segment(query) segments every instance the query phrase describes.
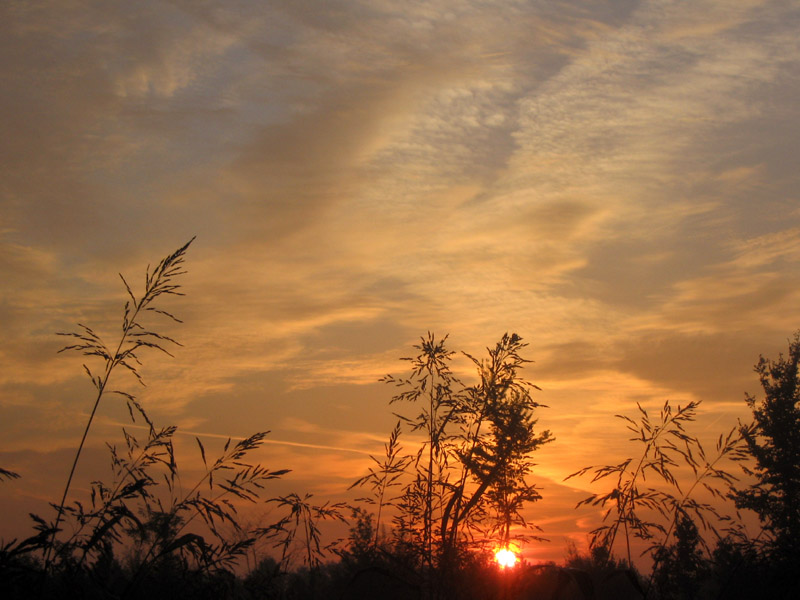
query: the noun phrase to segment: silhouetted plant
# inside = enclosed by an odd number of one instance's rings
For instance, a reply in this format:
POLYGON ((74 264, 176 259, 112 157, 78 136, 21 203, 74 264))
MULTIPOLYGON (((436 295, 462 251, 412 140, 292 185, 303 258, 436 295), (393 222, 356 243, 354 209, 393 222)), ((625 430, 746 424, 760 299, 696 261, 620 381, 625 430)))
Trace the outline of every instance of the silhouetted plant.
POLYGON ((187 564, 191 560, 206 573, 229 570, 259 538, 276 536, 280 528, 277 524, 244 530, 239 526, 237 510, 233 500, 238 499, 253 503, 260 499, 266 482, 288 473, 286 469, 270 470, 260 465, 244 463, 245 456, 262 445, 266 432, 259 432, 232 445, 229 438, 225 445, 221 456, 210 465, 206 461, 205 448, 196 437, 206 472, 188 492, 176 496, 176 479, 178 471, 171 444, 167 445, 169 460, 162 463, 169 468, 164 478, 170 494, 169 502, 165 503, 156 495, 142 496, 143 506, 140 510, 148 519, 134 532, 139 550, 137 560, 139 566, 134 577, 134 582, 139 573, 164 557, 179 554, 187 564), (186 530, 198 517, 215 540, 210 543, 206 537, 186 530), (233 540, 222 527, 226 523, 239 534, 233 540))
POLYGON ((635 567, 629 566, 625 561, 609 555, 605 548, 600 546, 591 547, 588 554, 580 554, 573 543, 568 543, 567 554, 564 563, 564 568, 572 575, 583 580, 584 598, 595 600, 620 600, 624 598, 634 598, 640 600, 645 594, 642 584, 642 579, 635 567), (591 587, 589 592, 584 591, 591 587), (586 583, 587 578, 590 583, 586 583))
POLYGON ((180 286, 174 283, 175 278, 185 273, 182 269, 186 252, 194 238, 160 261, 151 272, 149 266, 146 272, 144 292, 138 299, 121 273, 120 276, 131 299, 124 305, 121 335, 115 349, 109 348, 90 327, 78 323, 79 331, 58 334, 76 339, 75 343, 65 346, 60 352, 71 350, 80 352, 86 356, 97 356, 104 362, 101 376, 96 374, 84 363, 84 368, 96 390, 95 400, 72 464, 57 512, 50 543, 45 552, 45 564, 49 563, 73 477, 89 431, 101 400, 107 391, 123 396, 126 400, 132 419, 135 409, 144 415, 135 397, 130 393, 118 390, 107 390, 111 376, 117 367, 121 367, 132 373, 139 382, 143 383, 137 368, 140 363, 138 353, 142 348, 150 348, 172 355, 165 348, 165 344, 181 345, 172 338, 145 327, 139 319, 147 312, 155 312, 177 322, 182 322, 171 313, 152 304, 159 298, 166 295, 184 295, 179 291, 180 286))
POLYGON ((273 557, 267 556, 258 562, 256 566, 248 572, 243 581, 243 585, 246 594, 246 598, 254 600, 265 600, 269 599, 274 600, 278 598, 282 588, 282 584, 285 578, 278 562, 273 557))
POLYGON ((17 473, 0 467, 0 481, 7 480, 16 479, 21 476, 17 473))
MULTIPOLYGON (((715 445, 715 453, 712 458, 707 457, 702 444, 695 438, 693 444, 687 444, 682 455, 685 464, 693 470, 694 479, 686 491, 681 493, 680 487, 676 485, 679 495, 664 493, 664 502, 668 509, 661 514, 671 514, 670 523, 662 539, 648 548, 654 561, 647 590, 648 595, 654 582, 654 575, 659 568, 672 534, 680 524, 680 519, 691 519, 689 512, 700 522, 704 529, 712 531, 717 538, 721 537, 716 523, 727 523, 725 530, 730 536, 731 531, 740 526, 740 520, 732 521, 729 515, 722 513, 718 507, 712 504, 698 501, 692 496, 699 485, 711 494, 712 498, 724 505, 729 499, 735 483, 738 479, 731 473, 718 465, 724 461, 745 462, 748 457, 743 431, 750 430, 746 425, 732 428, 726 435, 720 434, 715 445)), ((699 544, 708 555, 709 549, 704 538, 700 536, 699 544)))
POLYGON ((709 562, 704 551, 705 544, 695 524, 686 512, 681 511, 677 519, 677 525, 675 529, 675 543, 670 545, 662 545, 655 551, 654 556, 656 562, 651 580, 655 585, 661 597, 671 598, 675 600, 693 600, 699 596, 702 581, 705 577, 709 567, 709 562))
POLYGON ((62 508, 62 516, 66 516, 73 525, 72 534, 57 546, 54 558, 58 561, 74 560, 77 567, 97 553, 106 552, 108 544, 118 544, 122 542, 127 530, 145 532, 145 525, 141 520, 140 502, 146 503, 152 501, 152 488, 157 485, 153 465, 164 464, 170 470, 175 470, 171 441, 176 427, 169 427, 158 430, 149 429, 147 442, 141 445, 135 437, 123 429, 126 445, 125 455, 119 455, 117 447, 109 444, 113 481, 108 485, 101 481, 91 482, 90 506, 85 506, 80 500, 62 508))
POLYGON ((755 460, 755 467, 746 469, 747 474, 755 478, 755 484, 735 492, 737 506, 755 511, 761 521, 768 536, 767 549, 772 555, 772 560, 796 566, 800 560, 800 386, 798 382, 798 364, 800 360, 800 330, 790 343, 788 357, 781 355, 774 362, 761 356, 755 368, 764 392, 763 401, 747 394, 746 401, 753 413, 755 427, 743 426, 741 430, 749 452, 755 460))
MULTIPOLYGON (((265 482, 286 474, 287 470, 271 470, 244 462, 246 455, 260 446, 266 433, 258 433, 234 444, 228 440, 220 457, 210 464, 206 463, 204 446, 198 441, 206 472, 188 492, 181 492, 178 485, 178 468, 172 442, 176 428, 150 429, 144 443, 125 430, 125 452, 110 445, 113 478, 110 484, 93 481, 90 502, 86 507, 79 500, 63 508, 63 520, 72 525, 72 535, 58 543, 51 562, 61 570, 80 575, 84 571, 91 576, 97 565, 113 557, 116 549, 128 548, 130 554, 128 582, 118 593, 124 596, 140 593, 144 582, 165 568, 180 571, 194 570, 209 576, 228 571, 258 539, 277 535, 280 527, 275 525, 243 531, 239 525, 233 498, 255 503, 263 492, 265 482), (233 542, 221 527, 224 523, 241 534, 233 542), (188 528, 198 518, 205 524, 199 533, 188 528)), ((40 531, 39 543, 52 531, 53 525, 32 514, 40 531)))
POLYGON ((6 576, 24 572, 18 567, 41 550, 44 554, 43 570, 34 565, 29 572, 38 576, 41 596, 58 595, 68 588, 76 593, 116 597, 150 594, 155 585, 159 594, 168 593, 157 582, 182 582, 173 595, 187 597, 197 584, 213 596, 226 595, 234 580, 230 569, 258 539, 268 539, 284 531, 282 523, 243 530, 239 523, 236 503, 260 501, 267 482, 288 473, 288 469, 270 470, 258 464, 247 463, 247 456, 262 445, 266 432, 260 432, 234 443, 229 438, 217 459, 208 462, 202 440, 195 438, 205 472, 187 492, 181 485, 173 443, 176 427, 157 428, 133 394, 109 388, 112 374, 118 366, 128 370, 141 382, 138 354, 142 348, 153 348, 169 354, 163 344, 179 344, 172 338, 145 328, 140 322, 142 314, 150 310, 178 321, 177 317, 152 304, 164 294, 181 295, 173 279, 182 274, 181 266, 190 241, 146 272, 144 295, 137 300, 123 277, 130 298, 123 311, 122 334, 115 350, 111 351, 91 328, 82 324, 79 333, 66 334, 78 341, 63 350, 75 350, 104 360, 104 373, 98 377, 84 364, 96 390, 95 403, 75 457, 60 504, 52 504, 55 514, 52 522, 33 514, 35 535, 21 541, 13 540, 0 548, 0 573, 6 576), (108 445, 111 458, 111 481, 93 480, 89 500, 66 502, 76 466, 101 399, 109 392, 124 397, 132 420, 143 419, 146 436, 142 439, 123 427, 124 446, 108 445), (121 566, 114 555, 125 548, 130 555, 126 567, 121 566), (70 532, 58 539, 58 532, 70 532))
POLYGON ((425 441, 413 461, 415 467, 414 480, 405 488, 401 505, 404 509, 397 517, 399 529, 413 538, 417 538, 421 560, 430 567, 433 559, 433 525, 443 507, 449 456, 446 448, 450 436, 445 428, 456 414, 456 403, 453 386, 459 383, 450 370, 449 363, 454 353, 446 348, 447 336, 439 340, 429 331, 427 337, 421 338, 421 343, 415 346, 420 352, 417 356, 402 359, 412 363, 412 372, 407 378, 398 379, 390 375, 385 376, 382 381, 405 389, 393 397, 390 402, 419 402, 420 412, 415 419, 401 418, 414 431, 425 431, 425 441), (421 526, 417 526, 417 521, 421 521, 421 526))
POLYGON ((269 499, 268 502, 274 503, 281 509, 288 509, 289 514, 282 518, 275 527, 281 531, 281 539, 277 542, 276 547, 281 549, 281 564, 283 569, 287 571, 292 557, 292 547, 299 534, 303 557, 301 563, 310 568, 318 567, 328 551, 336 547, 342 541, 338 539, 324 547, 321 542, 321 532, 318 525, 323 521, 336 521, 348 523, 343 511, 349 508, 345 502, 331 503, 326 502, 321 505, 314 505, 309 502, 312 494, 306 494, 301 498, 296 492, 288 495, 269 499))
MULTIPOLYGON (((417 356, 404 359, 413 363, 410 375, 403 378, 387 376, 382 379, 402 389, 390 402, 411 401, 421 408, 415 418, 400 418, 413 431, 425 432, 424 440, 417 454, 385 461, 355 483, 361 485, 369 483, 378 491, 383 480, 400 483, 399 468, 406 468, 403 492, 395 501, 394 536, 394 553, 399 557, 411 558, 428 573, 428 596, 435 597, 448 594, 453 588, 446 581, 469 556, 464 551, 468 544, 475 552, 489 545, 507 544, 516 536, 516 526, 531 527, 521 515, 523 504, 540 499, 538 490, 526 480, 533 466, 531 453, 552 439, 549 431, 536 434, 533 413, 540 405, 530 396, 534 386, 520 377, 519 371, 527 361, 518 354, 526 346, 516 334, 505 334, 483 361, 465 353, 476 367, 479 382, 467 387, 451 373, 449 362, 455 354, 446 348, 447 337, 439 340, 429 332, 416 347, 420 352, 417 356)), ((387 453, 399 434, 396 427, 387 446, 387 453)))
POLYGON ((351 507, 350 532, 344 547, 337 551, 338 556, 344 561, 355 567, 369 567, 379 559, 379 537, 376 533, 376 529, 372 514, 360 507, 351 507))
MULTIPOLYGON (((737 478, 720 465, 724 461, 744 461, 747 457, 741 429, 737 427, 717 439, 715 455, 709 457, 698 439, 686 432, 685 426, 694 420, 699 401, 674 410, 667 401, 661 410, 659 422, 653 423, 647 411, 637 404, 641 414, 639 423, 624 415, 615 415, 627 422, 627 428, 636 435, 631 440, 645 445, 637 462, 632 457, 616 465, 584 468, 570 475, 566 479, 593 472, 592 482, 609 477, 616 477, 616 487, 604 494, 593 494, 576 505, 608 506, 601 525, 591 532, 592 550, 601 549, 610 560, 620 529, 624 535, 627 565, 632 565, 630 536, 652 542, 647 549, 654 561, 645 596, 650 594, 662 560, 667 559, 670 539, 683 518, 689 518, 689 513, 707 529, 718 535, 717 524, 731 521, 730 517, 713 504, 697 500, 693 495, 697 489, 703 488, 718 502, 725 502, 737 478), (694 477, 684 492, 679 482, 680 470, 690 468, 694 477), (654 475, 665 484, 660 489, 643 485, 648 475, 654 475)), ((701 536, 698 543, 708 551, 701 536)))
POLYGON ((401 455, 402 447, 399 443, 400 430, 400 421, 392 431, 388 441, 385 445, 385 453, 383 461, 371 456, 371 460, 376 463, 377 467, 369 467, 369 473, 355 481, 348 489, 356 487, 368 486, 373 494, 373 498, 359 498, 355 501, 362 501, 369 505, 375 505, 377 512, 374 527, 374 536, 373 545, 377 546, 379 541, 381 520, 384 507, 395 505, 396 496, 388 496, 390 489, 401 485, 400 480, 413 457, 401 455))
POLYGON ((711 554, 710 575, 710 589, 709 597, 727 600, 749 599, 761 597, 777 597, 771 596, 767 578, 767 570, 755 544, 739 530, 719 539, 711 554))
POLYGON ((667 401, 660 412, 660 422, 652 424, 648 412, 637 403, 641 416, 639 423, 624 415, 614 415, 627 422, 627 428, 636 435, 630 440, 644 443, 644 448, 637 462, 630 457, 618 464, 598 467, 588 466, 568 476, 565 480, 593 471, 592 483, 607 477, 616 477, 616 486, 606 494, 593 494, 576 505, 609 506, 603 518, 603 524, 591 532, 591 546, 604 546, 611 555, 618 534, 621 528, 625 539, 627 560, 631 565, 630 535, 647 540, 652 538, 654 531, 667 532, 661 523, 642 519, 641 514, 642 507, 663 514, 665 493, 649 487, 641 487, 640 481, 645 479, 648 473, 655 474, 672 487, 679 485, 671 470, 678 465, 677 458, 690 456, 690 452, 681 450, 676 443, 688 448, 697 442, 684 431, 684 424, 694 420, 698 401, 676 409, 675 412, 667 401), (613 512, 614 516, 612 523, 605 523, 613 512))
MULTIPOLYGON (((466 354, 476 367, 479 377, 478 383, 466 389, 458 409, 461 432, 457 454, 463 467, 443 516, 441 533, 446 547, 452 546, 462 524, 483 529, 483 537, 495 541, 499 535, 501 544, 507 547, 512 540, 511 526, 529 527, 520 510, 526 503, 541 499, 537 488, 525 480, 535 465, 530 455, 541 446, 554 440, 548 429, 538 434, 534 430, 537 422, 533 417, 534 410, 544 406, 532 399, 531 390, 539 388, 520 377, 519 371, 528 361, 518 354, 526 346, 516 334, 505 334, 493 349, 487 349, 489 358, 483 361, 466 354), (467 489, 470 478, 475 485, 474 489, 467 489), (494 518, 487 518, 486 511, 494 512, 494 518), (469 520, 476 514, 480 515, 479 519, 469 520)), ((517 535, 523 539, 531 537, 517 535)))

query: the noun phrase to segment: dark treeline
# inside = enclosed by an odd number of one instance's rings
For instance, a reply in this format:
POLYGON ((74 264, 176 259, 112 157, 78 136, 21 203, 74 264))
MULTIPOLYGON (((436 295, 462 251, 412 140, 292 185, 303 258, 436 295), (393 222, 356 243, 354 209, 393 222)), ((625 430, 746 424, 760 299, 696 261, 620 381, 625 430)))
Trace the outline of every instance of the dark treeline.
MULTIPOLYGON (((181 295, 179 280, 190 241, 147 271, 144 290, 138 297, 123 277, 127 295, 119 338, 109 347, 88 325, 64 334, 70 343, 63 350, 77 351, 95 362, 83 366, 94 388, 93 407, 60 498, 49 516, 34 515, 30 537, 0 541, 0 580, 4 598, 101 598, 360 599, 481 600, 521 598, 627 599, 800 598, 800 390, 798 383, 800 332, 790 341, 788 354, 755 365, 764 396, 745 396, 754 419, 721 432, 713 449, 705 447, 691 431, 700 403, 674 407, 668 401, 656 415, 639 406, 636 416, 618 415, 631 435, 633 454, 618 464, 585 466, 568 477, 588 477, 611 490, 591 495, 578 504, 601 508, 604 515, 591 534, 588 555, 569 548, 562 564, 519 564, 502 570, 494 561, 494 552, 544 540, 544 533, 522 516, 542 495, 533 481, 535 451, 555 438, 537 422, 544 407, 534 399, 538 388, 523 378, 525 343, 516 334, 506 334, 481 357, 459 353, 473 364, 477 376, 463 383, 449 367, 456 354, 447 347, 447 337, 423 336, 403 375, 383 378, 395 390, 390 402, 401 416, 371 468, 352 484, 363 495, 354 503, 315 503, 310 495, 273 496, 269 483, 289 472, 250 462, 248 456, 263 443, 267 431, 225 446, 217 457, 208 456, 200 438, 196 446, 205 471, 191 486, 182 483, 173 444, 176 426, 156 427, 134 394, 117 388, 118 373, 127 372, 139 380, 140 353, 153 350, 168 354, 178 342, 148 325, 151 317, 180 321, 161 304, 166 296, 181 295), (122 444, 109 444, 112 471, 106 481, 92 481, 89 499, 70 499, 71 482, 94 418, 106 398, 113 395, 127 402, 131 421, 145 424, 145 436, 123 430, 122 444), (238 511, 243 503, 269 503, 277 516, 269 523, 244 525, 238 511), (347 523, 349 535, 326 545, 325 523, 347 523), (759 530, 749 533, 741 523, 745 512, 758 517, 759 530), (641 546, 652 567, 646 574, 634 568, 641 546), (402 435, 413 432, 425 442, 405 450, 402 435)), ((20 474, 0 468, 2 486, 12 486, 20 474)))

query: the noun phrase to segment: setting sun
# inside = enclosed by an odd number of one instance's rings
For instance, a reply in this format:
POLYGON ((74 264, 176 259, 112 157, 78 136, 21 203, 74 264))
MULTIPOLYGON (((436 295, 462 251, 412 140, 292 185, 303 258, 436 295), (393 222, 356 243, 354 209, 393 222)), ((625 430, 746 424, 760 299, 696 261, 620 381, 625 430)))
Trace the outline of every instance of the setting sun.
POLYGON ((507 548, 503 548, 498 550, 495 554, 495 559, 499 566, 504 569, 514 567, 517 561, 516 553, 507 548))

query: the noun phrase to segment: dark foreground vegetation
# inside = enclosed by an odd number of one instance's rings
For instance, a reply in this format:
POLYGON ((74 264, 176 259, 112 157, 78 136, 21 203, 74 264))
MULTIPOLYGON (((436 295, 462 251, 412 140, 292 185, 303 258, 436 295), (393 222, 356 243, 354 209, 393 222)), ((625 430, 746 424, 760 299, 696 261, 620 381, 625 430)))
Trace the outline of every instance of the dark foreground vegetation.
MULTIPOLYGON (((206 471, 191 485, 181 480, 173 445, 176 426, 156 427, 134 395, 117 387, 120 372, 139 378, 140 354, 151 351, 168 353, 179 343, 148 325, 155 318, 180 321, 160 304, 166 296, 181 295, 178 283, 190 241, 147 271, 144 290, 138 297, 123 277, 127 297, 118 339, 109 347, 88 325, 64 334, 70 342, 64 350, 80 352, 94 362, 83 366, 94 388, 93 407, 59 502, 52 504, 52 515, 34 515, 30 538, 0 541, 0 583, 3 598, 54 598, 429 599, 623 599, 800 598, 800 388, 798 384, 800 333, 790 342, 788 355, 756 364, 764 397, 745 397, 754 419, 720 434, 714 449, 704 448, 691 429, 700 403, 674 407, 667 402, 656 416, 639 406, 636 417, 621 415, 635 450, 620 464, 588 466, 568 477, 588 477, 606 487, 579 503, 603 508, 604 516, 592 533, 588 556, 571 548, 562 564, 497 566, 493 552, 541 539, 539 528, 523 519, 523 508, 542 498, 532 481, 534 451, 555 439, 538 425, 537 387, 522 378, 524 344, 519 336, 506 334, 481 358, 462 353, 475 365, 475 380, 464 384, 451 372, 447 339, 428 334, 421 339, 406 374, 384 378, 396 390, 391 402, 402 415, 372 468, 352 485, 364 494, 355 504, 315 504, 310 494, 270 495, 270 481, 289 473, 247 461, 269 432, 258 432, 239 442, 228 441, 218 456, 208 456, 200 438, 196 447, 206 471), (92 481, 90 498, 70 499, 72 480, 95 415, 109 395, 123 399, 137 428, 124 428, 121 443, 108 445, 112 469, 106 481, 92 481), (274 506, 274 521, 246 527, 238 511, 244 504, 266 503, 274 506), (325 522, 348 523, 348 537, 323 545, 325 522), (643 540, 653 570, 641 574, 632 565, 643 540), (421 434, 426 442, 409 453, 401 444, 406 432, 421 434), (749 533, 741 524, 740 511, 756 515, 761 529, 749 533)), ((20 474, 0 468, 0 482, 9 487, 20 474)))

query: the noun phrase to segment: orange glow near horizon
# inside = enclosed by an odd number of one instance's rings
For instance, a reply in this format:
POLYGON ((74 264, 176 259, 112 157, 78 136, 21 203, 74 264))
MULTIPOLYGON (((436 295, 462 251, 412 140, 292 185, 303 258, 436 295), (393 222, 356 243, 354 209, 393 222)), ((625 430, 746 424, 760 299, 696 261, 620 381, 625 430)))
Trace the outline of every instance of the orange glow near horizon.
POLYGON ((495 559, 499 566, 503 569, 512 568, 516 565, 517 561, 517 557, 515 553, 508 548, 502 548, 497 550, 495 554, 495 559))

